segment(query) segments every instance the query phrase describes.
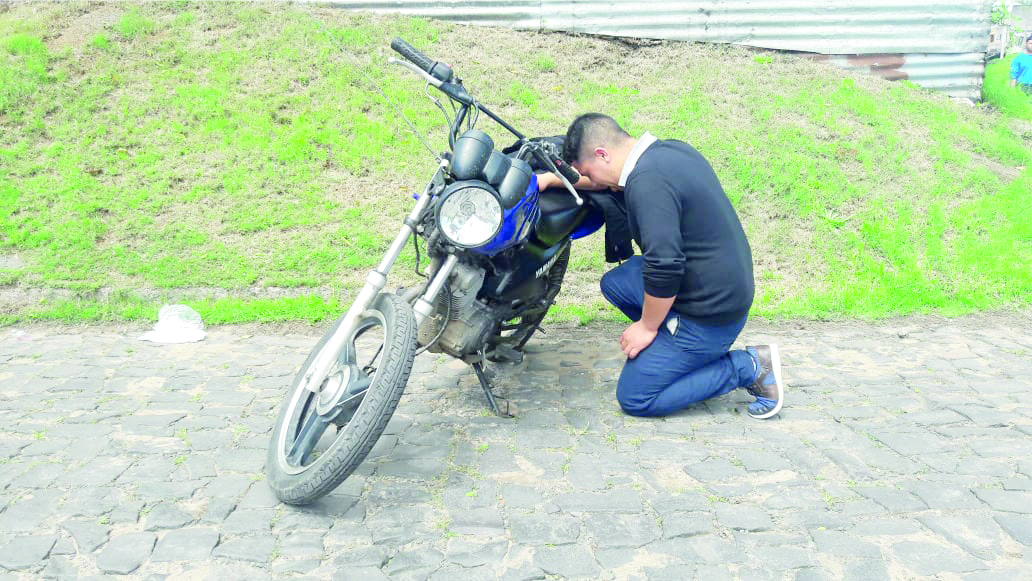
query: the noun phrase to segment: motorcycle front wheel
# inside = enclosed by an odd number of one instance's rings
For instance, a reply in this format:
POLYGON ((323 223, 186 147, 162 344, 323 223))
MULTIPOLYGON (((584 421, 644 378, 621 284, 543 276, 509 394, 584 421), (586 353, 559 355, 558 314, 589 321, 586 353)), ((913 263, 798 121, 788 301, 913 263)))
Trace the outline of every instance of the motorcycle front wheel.
POLYGON ((335 364, 313 391, 305 387, 303 379, 345 317, 340 318, 315 347, 295 379, 272 432, 266 465, 267 479, 276 496, 285 503, 300 505, 310 503, 330 492, 348 477, 366 457, 385 428, 400 399, 409 376, 416 349, 416 321, 410 306, 393 294, 380 293, 360 318, 355 330, 343 348, 335 355, 335 364))

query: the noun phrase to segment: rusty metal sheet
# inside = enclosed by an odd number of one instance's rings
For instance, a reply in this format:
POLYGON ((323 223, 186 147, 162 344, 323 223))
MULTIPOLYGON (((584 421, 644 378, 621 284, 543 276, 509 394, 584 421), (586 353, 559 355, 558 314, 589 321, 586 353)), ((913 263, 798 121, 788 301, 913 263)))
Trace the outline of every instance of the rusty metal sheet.
POLYGON ((736 44, 753 47, 834 55, 831 62, 851 68, 868 70, 889 78, 906 78, 922 86, 942 90, 953 96, 980 99, 986 43, 989 33, 989 3, 978 0, 826 0, 822 2, 802 0, 536 0, 369 0, 355 1, 341 0, 330 4, 342 8, 427 17, 469 24, 500 26, 531 30, 551 30, 603 35, 736 44), (861 64, 855 55, 894 56, 901 62, 873 66, 861 64))

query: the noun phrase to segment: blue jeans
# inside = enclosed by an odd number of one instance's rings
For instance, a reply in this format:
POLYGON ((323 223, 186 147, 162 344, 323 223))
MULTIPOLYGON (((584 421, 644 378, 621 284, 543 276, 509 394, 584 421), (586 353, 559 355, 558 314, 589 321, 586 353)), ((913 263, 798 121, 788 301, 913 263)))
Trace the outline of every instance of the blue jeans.
MULTIPOLYGON (((745 350, 728 351, 746 323, 746 317, 729 324, 718 326, 702 325, 671 311, 652 344, 640 352, 636 358, 627 360, 618 381, 617 399, 625 413, 637 416, 658 416, 667 415, 697 403, 752 383, 756 374, 754 360, 745 350), (677 320, 674 334, 670 333, 671 319, 677 320)), ((641 319, 644 294, 641 256, 635 256, 602 276, 601 287, 603 296, 633 321, 641 319)))

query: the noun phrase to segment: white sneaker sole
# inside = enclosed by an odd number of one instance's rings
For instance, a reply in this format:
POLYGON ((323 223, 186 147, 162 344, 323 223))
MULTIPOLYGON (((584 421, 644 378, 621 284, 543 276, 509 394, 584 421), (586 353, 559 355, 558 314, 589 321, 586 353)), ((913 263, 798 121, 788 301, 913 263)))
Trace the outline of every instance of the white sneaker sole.
POLYGON ((779 397, 774 408, 762 414, 756 415, 748 414, 755 419, 767 419, 779 413, 783 406, 786 391, 781 372, 781 366, 779 349, 776 344, 770 344, 770 350, 772 371, 773 371, 776 383, 779 388, 779 397))

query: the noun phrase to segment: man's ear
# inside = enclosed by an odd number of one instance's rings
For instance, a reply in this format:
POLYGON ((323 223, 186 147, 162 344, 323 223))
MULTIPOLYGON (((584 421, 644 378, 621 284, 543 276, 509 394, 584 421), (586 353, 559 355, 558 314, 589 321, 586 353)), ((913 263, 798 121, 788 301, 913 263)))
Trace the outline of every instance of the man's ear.
POLYGON ((605 148, 600 146, 594 149, 593 153, 596 158, 601 158, 608 162, 610 158, 609 152, 605 148))

